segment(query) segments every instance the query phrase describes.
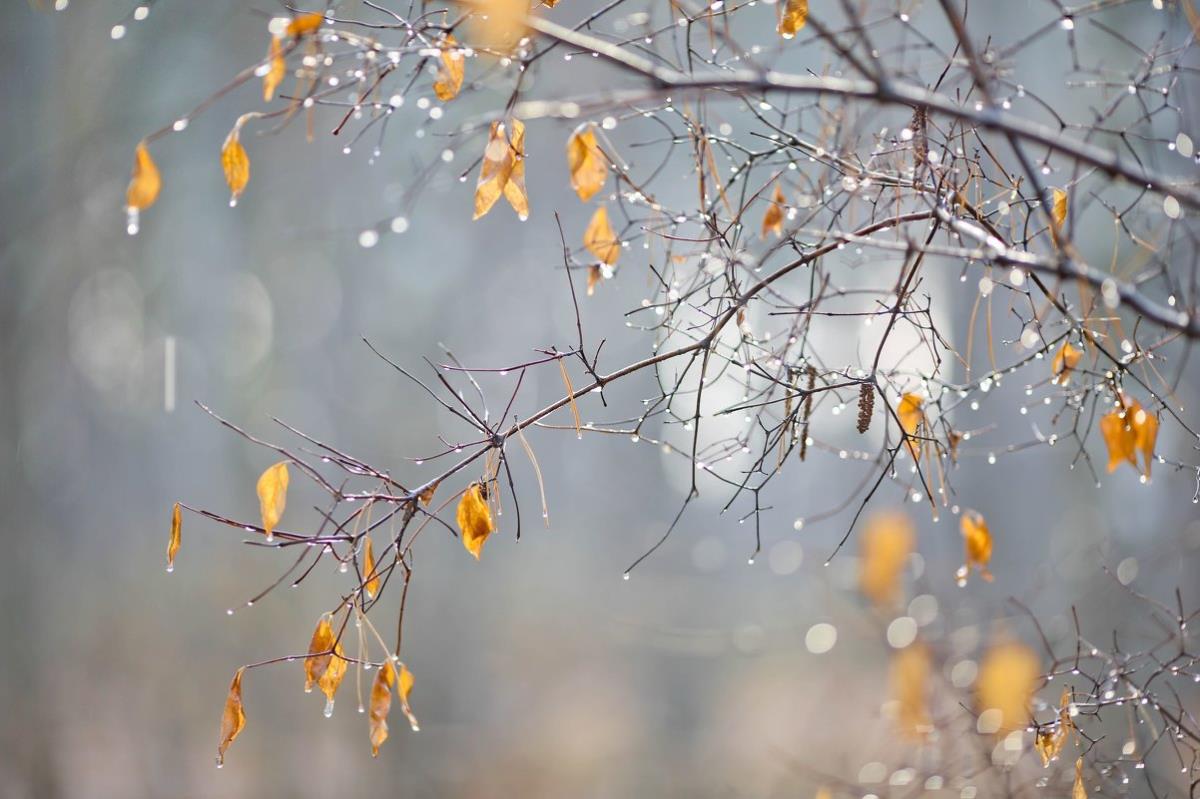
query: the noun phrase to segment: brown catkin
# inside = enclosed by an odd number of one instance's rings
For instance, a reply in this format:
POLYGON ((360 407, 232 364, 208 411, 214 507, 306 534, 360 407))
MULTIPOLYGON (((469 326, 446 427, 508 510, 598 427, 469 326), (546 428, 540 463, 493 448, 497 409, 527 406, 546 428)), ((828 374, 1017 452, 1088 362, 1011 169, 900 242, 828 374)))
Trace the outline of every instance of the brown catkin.
POLYGON ((799 457, 801 461, 805 460, 807 451, 809 432, 809 421, 811 416, 813 401, 813 392, 815 387, 816 375, 816 370, 811 365, 807 367, 807 381, 806 394, 804 402, 799 457))
POLYGON ((865 434, 868 430, 870 426, 873 414, 875 395, 873 384, 867 383, 862 383, 860 387, 860 394, 858 406, 858 412, 857 429, 860 434, 865 434))

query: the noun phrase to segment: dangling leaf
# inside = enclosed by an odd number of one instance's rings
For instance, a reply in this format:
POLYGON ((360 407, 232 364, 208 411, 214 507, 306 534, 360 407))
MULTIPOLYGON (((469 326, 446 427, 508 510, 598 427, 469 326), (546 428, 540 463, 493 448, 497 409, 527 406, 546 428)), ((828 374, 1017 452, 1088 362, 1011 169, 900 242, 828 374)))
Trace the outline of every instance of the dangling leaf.
POLYGON ((404 664, 401 664, 401 668, 398 680, 398 687, 397 692, 401 700, 402 709, 413 731, 419 731, 419 724, 409 704, 409 696, 412 690, 414 683, 414 677, 404 664))
POLYGON ((325 672, 332 657, 332 652, 335 642, 335 636, 329 614, 323 614, 320 618, 312 636, 308 652, 304 662, 305 676, 305 693, 310 692, 325 672))
POLYGON ((263 78, 263 98, 265 102, 271 101, 280 84, 286 76, 286 62, 284 58, 281 38, 277 36, 272 36, 269 47, 268 58, 268 69, 263 78))
POLYGON ((1143 462, 1143 474, 1148 480, 1151 475, 1151 464, 1156 441, 1159 423, 1156 416, 1147 412, 1138 404, 1134 403, 1130 425, 1134 435, 1135 448, 1141 453, 1143 462))
POLYGON ((283 461, 268 467, 261 475, 257 483, 257 491, 260 502, 262 522, 265 531, 266 541, 272 542, 274 530, 281 518, 285 508, 289 476, 287 462, 283 461))
POLYGON ((778 238, 783 235, 784 209, 786 198, 780 186, 776 183, 772 200, 763 216, 761 234, 765 238, 769 232, 774 232, 778 238))
POLYGON ((1071 372, 1075 369, 1082 356, 1082 352, 1068 342, 1064 342, 1053 358, 1052 365, 1052 382, 1064 386, 1068 384, 1071 372))
POLYGON ((596 287, 603 279, 603 270, 601 266, 597 264, 593 264, 588 267, 587 276, 587 295, 592 296, 596 287))
POLYGON ((365 588, 369 598, 373 598, 377 596, 381 580, 376 568, 371 539, 366 536, 364 546, 364 560, 363 571, 366 581, 365 588))
POLYGON ((1042 760, 1043 767, 1047 767, 1060 753, 1074 727, 1069 711, 1071 693, 1069 688, 1064 688, 1060 702, 1060 708, 1058 718, 1054 723, 1045 727, 1039 728, 1035 738, 1035 748, 1042 760))
POLYGON ((1061 230, 1066 223, 1068 212, 1069 195, 1065 190, 1057 188, 1053 188, 1051 193, 1053 202, 1051 215, 1056 227, 1061 230))
POLYGON ((481 485, 473 482, 464 492, 457 508, 456 519, 461 532, 464 546, 478 561, 483 546, 488 537, 495 529, 487 503, 483 496, 481 485))
POLYGON ((476 189, 474 204, 474 219, 479 219, 489 211, 502 194, 522 220, 528 217, 529 211, 524 178, 524 145, 525 125, 520 120, 513 118, 509 124, 498 121, 492 123, 476 189))
POLYGON ((427 507, 432 500, 439 484, 435 482, 424 489, 418 496, 420 503, 427 507))
POLYGON ((1023 728, 1029 720, 1029 703, 1039 681, 1040 668, 1038 659, 1028 647, 1016 642, 1005 642, 992 647, 983 658, 979 669, 976 688, 977 708, 981 713, 993 709, 999 712, 997 735, 1002 736, 1013 730, 1023 728))
POLYGON ((905 393, 898 404, 897 413, 902 429, 906 436, 906 442, 914 460, 920 461, 922 446, 922 442, 915 438, 925 419, 923 411, 923 400, 919 395, 912 393, 905 393))
POLYGON ((455 98, 461 89, 465 74, 465 54, 457 47, 457 43, 453 36, 447 34, 441 44, 440 65, 433 87, 436 95, 441 101, 445 102, 455 98))
POLYGON ((1071 799, 1087 799, 1088 795, 1084 784, 1083 773, 1083 760, 1080 756, 1076 761, 1075 766, 1075 775, 1072 790, 1072 795, 1071 799))
POLYGON ((861 538, 860 567, 859 582, 861 591, 877 606, 891 606, 899 596, 901 575, 915 544, 915 529, 909 517, 901 511, 876 513, 868 521, 861 538))
POLYGON ((247 152, 240 141, 240 125, 236 125, 226 138, 222 148, 220 158, 226 181, 231 191, 231 205, 235 205, 238 198, 244 190, 248 182, 250 174, 250 164, 247 152))
POLYGON ((786 39, 792 38, 806 25, 809 8, 809 0, 786 0, 777 30, 780 35, 786 39))
POLYGON ((1107 447, 1109 457, 1107 470, 1110 474, 1123 462, 1128 462, 1136 468, 1137 464, 1138 435, 1130 423, 1135 409, 1131 406, 1124 409, 1115 409, 1101 418, 1099 425, 1102 437, 1107 447))
POLYGON ((586 202, 602 189, 607 177, 608 168, 607 161, 599 147, 593 127, 589 125, 582 130, 572 134, 567 143, 567 158, 572 187, 582 201, 586 202))
POLYGON ((332 716, 334 697, 347 670, 348 662, 345 658, 343 649, 340 642, 334 644, 332 655, 325 669, 316 682, 326 698, 325 716, 332 716))
POLYGON ((135 159, 130 182, 127 189, 127 207, 132 211, 142 211, 153 205, 157 198, 161 188, 161 177, 159 171, 148 150, 145 141, 139 143, 135 151, 135 159))
POLYGON ((319 13, 305 13, 297 16, 290 21, 285 31, 287 36, 295 38, 317 31, 325 21, 324 15, 319 13))
POLYGON ((612 265, 616 263, 620 255, 621 247, 615 231, 609 221, 606 208, 602 204, 595 211, 584 234, 583 241, 585 248, 605 264, 612 265))
POLYGON ((246 720, 243 707, 241 684, 245 666, 237 670, 231 683, 227 696, 222 716, 219 741, 216 760, 218 766, 223 765, 225 752, 244 727, 246 720))
POLYGON ((897 723, 901 733, 910 738, 924 738, 933 729, 928 709, 929 676, 933 667, 928 647, 918 642, 900 650, 893 656, 890 671, 891 696, 897 704, 897 723))
POLYGON ((372 685, 369 709, 369 734, 373 757, 378 755, 379 747, 388 739, 388 728, 387 719, 392 700, 391 686, 395 683, 395 671, 389 658, 377 672, 372 685))
POLYGON ((181 506, 177 501, 173 508, 170 536, 167 551, 167 571, 172 572, 174 568, 174 561, 179 549, 181 545, 181 506))
POLYGON ((993 542, 988 526, 982 515, 973 510, 966 510, 961 514, 960 529, 964 540, 965 562, 958 572, 958 584, 964 585, 972 569, 978 569, 982 578, 987 581, 991 581, 993 577, 988 568, 992 554, 993 542))

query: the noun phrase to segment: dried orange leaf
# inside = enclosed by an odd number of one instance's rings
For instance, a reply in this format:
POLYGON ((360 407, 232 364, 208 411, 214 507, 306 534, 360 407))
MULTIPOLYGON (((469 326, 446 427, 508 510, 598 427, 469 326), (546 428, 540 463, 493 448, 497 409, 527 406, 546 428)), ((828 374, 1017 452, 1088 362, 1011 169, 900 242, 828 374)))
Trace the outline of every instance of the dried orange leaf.
POLYGON ((1083 760, 1080 756, 1076 761, 1075 766, 1075 775, 1072 790, 1072 794, 1071 799, 1087 799, 1088 795, 1084 784, 1083 775, 1083 760))
POLYGON ((374 679, 371 691, 369 710, 369 732, 372 751, 372 757, 377 756, 379 748, 388 738, 388 730, 387 717, 390 710, 392 700, 391 687, 395 682, 395 672, 393 666, 389 658, 378 671, 374 679))
POLYGON ((524 123, 514 118, 508 124, 498 121, 492 123, 474 198, 474 219, 479 219, 489 211, 502 194, 523 221, 528 217, 529 211, 524 176, 524 123))
POLYGON ((287 461, 274 464, 263 472, 257 483, 257 492, 260 502, 261 517, 267 541, 272 542, 274 529, 279 522, 286 506, 286 497, 289 480, 287 461))
POLYGON ((270 42, 268 56, 268 70, 263 76, 263 99, 267 102, 272 100, 280 84, 286 75, 286 62, 283 56, 282 42, 280 37, 273 36, 270 42))
POLYGON ((424 489, 418 496, 418 498, 421 504, 427 506, 432 500, 439 484, 435 482, 424 489))
POLYGON ((218 767, 223 765, 225 752, 245 726, 246 719, 243 707, 241 684, 245 666, 237 670, 231 683, 227 696, 222 716, 219 741, 216 760, 218 767))
POLYGON ((966 510, 961 514, 960 529, 964 540, 965 556, 965 564, 958 570, 957 579, 959 586, 964 586, 972 569, 978 569, 982 578, 987 581, 991 581, 993 577, 988 568, 992 554, 993 542, 987 523, 981 514, 973 510, 966 510))
POLYGON ((919 395, 912 393, 904 393, 897 407, 897 415, 906 437, 906 442, 914 460, 919 460, 921 455, 922 443, 915 438, 925 419, 923 411, 923 400, 919 395))
POLYGON ((1134 434, 1135 447, 1142 455, 1144 477, 1149 479, 1151 475, 1151 464, 1156 441, 1159 423, 1156 416, 1146 411, 1136 403, 1134 403, 1130 425, 1134 434))
POLYGON ((464 546, 478 561, 483 546, 487 538, 495 529, 487 503, 483 496, 480 483, 472 483, 464 492, 457 508, 456 519, 461 532, 464 546))
POLYGON ((327 668, 332 656, 332 652, 335 642, 335 638, 329 614, 323 614, 319 620, 311 639, 308 654, 304 660, 305 678, 305 693, 311 692, 327 668))
POLYGON ((167 552, 167 565, 166 570, 171 573, 174 568, 174 561, 181 544, 181 507, 178 502, 174 504, 172 515, 171 529, 167 552))
POLYGON ((1016 642, 1005 642, 992 647, 983 658, 978 675, 976 687, 977 709, 982 713, 994 710, 998 712, 996 734, 1002 736, 1013 730, 1023 728, 1029 720, 1029 703, 1039 681, 1040 668, 1038 659, 1028 647, 1016 642))
POLYGON ((809 6, 808 0, 786 0, 777 29, 778 33, 785 39, 793 38, 797 32, 803 28, 807 21, 809 6))
POLYGON ((145 141, 139 143, 135 151, 135 159, 130 182, 127 189, 127 207, 132 211, 144 210, 155 203, 161 188, 161 177, 157 167, 148 150, 145 141))
POLYGON ((1107 469, 1109 473, 1115 471, 1121 463, 1127 461, 1136 467, 1137 463, 1136 455, 1138 440, 1137 434, 1130 422, 1134 412, 1134 407, 1124 409, 1115 409, 1102 417, 1099 424, 1101 433, 1109 454, 1107 469))
POLYGON ((409 696, 412 690, 414 683, 414 677, 404 664, 401 664, 401 668, 398 680, 398 687, 397 692, 401 700, 401 705, 412 730, 419 731, 419 724, 409 704, 409 696))
POLYGON ((1071 694, 1070 689, 1064 688, 1060 702, 1059 718, 1054 723, 1045 727, 1039 728, 1035 738, 1035 748, 1041 758, 1044 768, 1048 766, 1060 753, 1069 737, 1069 733, 1075 728, 1069 712, 1071 694))
POLYGON ((884 606, 891 605, 899 596, 901 575, 915 544, 915 532, 914 525, 905 513, 897 511, 876 513, 868 520, 861 539, 859 584, 862 592, 877 605, 884 606))
POLYGON ((325 21, 323 14, 317 13, 305 13, 297 16, 290 21, 285 31, 286 35, 290 37, 299 37, 317 31, 325 21))
POLYGON ((601 190, 607 178, 608 167, 607 162, 597 142, 593 126, 588 126, 581 131, 574 132, 567 142, 567 158, 572 187, 582 201, 586 202, 601 190))
POLYGON ((1051 193, 1053 202, 1051 214, 1056 227, 1060 229, 1065 225, 1067 219, 1069 198, 1068 194, 1065 190, 1057 188, 1053 188, 1051 193))
POLYGON ((327 717, 332 716, 334 705, 334 697, 347 670, 348 662, 345 658, 341 644, 337 641, 334 645, 332 654, 325 669, 317 681, 318 686, 327 698, 323 714, 327 717))
POLYGON ((911 738, 923 738, 933 729, 928 710, 928 688, 932 661, 928 648, 919 642, 899 650, 893 657, 890 669, 891 695, 897 706, 897 724, 902 734, 911 738))
POLYGON ((220 158, 226 181, 231 191, 230 206, 236 205, 237 200, 248 183, 250 172, 250 164, 247 152, 240 141, 240 126, 235 126, 233 130, 229 133, 222 148, 220 158))
POLYGON ((584 234, 583 241, 585 247, 602 262, 611 266, 616 263, 620 255, 621 247, 615 231, 609 221, 606 208, 602 205, 596 209, 584 234))
POLYGON ((453 36, 447 34, 441 45, 440 66, 433 88, 437 97, 444 102, 452 99, 458 95, 464 80, 465 70, 465 54, 457 47, 457 43, 453 36))
POLYGON ((363 570, 366 581, 365 588, 369 598, 373 598, 377 596, 381 580, 376 568, 371 539, 366 536, 364 546, 364 563, 363 570))
POLYGON ((763 216, 761 234, 765 238, 769 232, 774 232, 778 237, 783 235, 784 209, 786 198, 780 186, 776 183, 772 200, 763 216))
POLYGON ((1064 386, 1068 384, 1071 373, 1078 364, 1082 356, 1082 352, 1066 341, 1056 353, 1052 362, 1052 382, 1064 386))

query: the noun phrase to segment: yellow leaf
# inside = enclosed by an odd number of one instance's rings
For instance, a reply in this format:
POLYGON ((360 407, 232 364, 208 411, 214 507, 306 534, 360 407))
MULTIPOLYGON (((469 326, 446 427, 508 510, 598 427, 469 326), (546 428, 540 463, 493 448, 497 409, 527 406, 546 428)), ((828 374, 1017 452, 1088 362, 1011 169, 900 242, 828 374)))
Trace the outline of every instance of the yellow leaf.
POLYGON ((245 726, 245 716, 242 701, 241 683, 245 667, 237 670, 232 680, 226 700, 222 716, 219 741, 216 760, 218 767, 222 766, 225 752, 245 726))
POLYGON ((621 248, 616 232, 610 224, 605 206, 601 205, 595 211, 584 234, 583 241, 585 248, 604 263, 612 266, 619 259, 621 248))
POLYGON ((508 56, 526 34, 526 26, 524 21, 530 10, 530 0, 482 0, 474 7, 475 11, 471 14, 470 23, 472 30, 472 39, 482 51, 497 56, 508 56))
POLYGON ((1052 382, 1064 386, 1068 384, 1071 373, 1079 362, 1083 353, 1066 341, 1056 353, 1052 362, 1052 382))
POLYGON ((392 700, 391 687, 395 682, 395 672, 390 659, 378 670, 374 679, 371 692, 369 711, 369 728, 372 757, 377 756, 380 747, 386 740, 388 736, 388 728, 387 719, 392 700))
POLYGON ((1083 760, 1081 756, 1076 760, 1075 767, 1075 775, 1072 790, 1072 799, 1087 799, 1088 795, 1084 784, 1083 775, 1083 760))
POLYGON ((377 596, 380 584, 380 577, 376 569, 376 565, 373 553, 372 543, 370 538, 366 536, 364 546, 364 563, 363 570, 366 581, 365 588, 369 598, 373 598, 377 596))
POLYGON ((304 662, 305 676, 305 693, 310 692, 325 672, 332 657, 332 652, 335 642, 335 636, 329 614, 323 614, 320 618, 312 636, 308 652, 304 662))
POLYGON ((586 202, 601 190, 607 178, 608 167, 607 162, 597 142, 593 127, 589 126, 572 134, 567 143, 567 158, 572 187, 582 201, 586 202))
POLYGON ((523 221, 528 217, 529 211, 524 176, 524 145, 525 125, 520 120, 513 118, 509 124, 498 121, 492 123, 476 189, 474 203, 474 219, 479 219, 489 211, 502 194, 523 221))
POLYGON ((922 442, 914 438, 925 419, 923 411, 923 400, 919 395, 912 393, 905 393, 898 404, 897 411, 901 426, 906 436, 906 442, 914 460, 920 460, 922 446, 922 442))
POLYGON ((1137 463, 1138 435, 1130 422, 1137 409, 1136 402, 1124 409, 1115 409, 1102 417, 1099 424, 1102 437, 1105 442, 1109 456, 1107 469, 1110 474, 1123 462, 1127 461, 1136 467, 1137 463))
POLYGON ((457 508, 456 519, 461 532, 464 546, 478 561, 483 546, 487 538, 495 529, 488 506, 479 483, 472 483, 464 492, 457 508))
POLYGON ((932 728, 928 710, 928 686, 931 669, 931 656, 926 646, 918 642, 900 650, 893 656, 890 671, 891 696, 897 704, 897 723, 902 734, 912 738, 924 738, 932 728))
POLYGON ((172 572, 174 568, 174 561, 181 544, 181 505, 177 502, 173 507, 171 527, 169 542, 167 552, 167 571, 172 572))
POLYGON ((1058 718, 1055 723, 1039 729, 1034 740, 1035 748, 1041 758, 1044 767, 1048 766, 1051 761, 1059 755, 1074 727, 1069 710, 1071 693, 1070 689, 1064 688, 1060 702, 1060 709, 1058 718))
POLYGON ((440 59, 441 63, 433 88, 437 97, 444 102, 452 99, 458 95, 464 80, 465 70, 465 56, 461 50, 457 48, 457 43, 453 36, 447 34, 441 45, 440 59))
POLYGON ((398 679, 398 694, 401 700, 402 709, 413 731, 419 731, 419 724, 409 704, 409 696, 412 690, 414 683, 414 677, 404 664, 401 664, 401 670, 398 679))
POLYGON ((777 31, 785 39, 793 38, 797 32, 803 28, 807 21, 809 6, 808 0, 786 0, 777 31))
POLYGON ((333 648, 333 653, 325 669, 316 682, 326 697, 326 703, 324 711, 325 716, 328 717, 332 715, 334 704, 334 697, 347 670, 348 661, 344 658, 344 650, 338 641, 333 648))
POLYGON ((1052 188, 1052 195, 1053 202, 1051 215, 1056 227, 1060 229, 1065 225, 1067 219, 1069 198, 1067 191, 1057 188, 1052 188))
POLYGON ((914 526, 907 515, 899 511, 876 513, 869 520, 861 536, 860 567, 859 582, 861 591, 877 605, 884 606, 891 605, 898 597, 902 572, 912 551, 915 540, 914 526))
POLYGON ((273 533, 283 514, 286 504, 286 497, 289 480, 287 461, 274 464, 263 472, 257 483, 257 492, 260 502, 261 515, 267 543, 273 541, 273 533))
POLYGON ((317 31, 324 22, 324 18, 323 14, 317 13, 305 13, 297 16, 290 21, 285 31, 287 36, 295 38, 317 31))
POLYGON ((1135 402, 1130 425, 1134 434, 1135 444, 1136 449, 1141 452, 1143 461, 1143 474, 1148 480, 1151 475, 1151 464, 1159 425, 1157 417, 1147 412, 1135 402))
POLYGON ((971 570, 977 567, 982 578, 990 582, 993 578, 988 568, 992 554, 993 542, 988 526, 982 515, 973 510, 964 510, 960 522, 960 529, 964 540, 965 554, 965 563, 958 571, 958 585, 965 585, 971 570))
POLYGON ((994 709, 999 712, 997 735, 1002 736, 1013 730, 1023 728, 1029 720, 1029 703, 1039 681, 1040 669, 1038 659, 1028 647, 1016 642, 1005 642, 994 646, 984 656, 979 669, 976 687, 977 710, 981 713, 994 709))
POLYGON ((283 56, 281 37, 272 36, 269 47, 268 58, 269 69, 263 77, 263 99, 267 102, 272 100, 278 87, 286 75, 286 62, 283 56))
POLYGON ((761 234, 765 238, 769 232, 773 232, 778 236, 783 236, 784 208, 786 204, 786 198, 780 186, 776 183, 772 200, 763 216, 761 234))
POLYGON ((234 205, 248 183, 250 165, 248 155, 240 141, 239 127, 235 127, 226 138, 220 155, 221 165, 228 185, 231 191, 230 205, 234 205))
POLYGON ((132 211, 144 210, 153 205, 157 198, 161 188, 161 177, 157 167, 148 150, 145 141, 139 143, 135 151, 135 159, 130 182, 127 189, 127 207, 132 211))

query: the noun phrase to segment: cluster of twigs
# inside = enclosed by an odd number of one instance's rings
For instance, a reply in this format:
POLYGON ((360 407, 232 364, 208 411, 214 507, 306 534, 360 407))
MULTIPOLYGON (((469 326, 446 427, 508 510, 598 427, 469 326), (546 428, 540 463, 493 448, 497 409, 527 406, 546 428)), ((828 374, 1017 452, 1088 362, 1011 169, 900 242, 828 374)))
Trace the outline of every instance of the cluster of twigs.
MULTIPOLYGON (((354 573, 337 605, 342 627, 367 616, 398 582, 399 612, 393 652, 399 656, 415 543, 425 530, 458 535, 446 512, 469 485, 482 485, 489 503, 511 502, 517 537, 534 487, 518 487, 509 464, 514 453, 538 466, 527 433, 539 428, 624 436, 682 458, 692 474, 674 521, 630 569, 665 543, 701 489, 719 491, 754 524, 756 554, 772 488, 807 462, 824 457, 861 462, 862 480, 832 507, 816 509, 796 526, 851 513, 839 550, 882 486, 929 507, 932 516, 960 513, 952 481, 958 464, 1064 443, 1093 475, 1100 418, 1133 402, 1164 425, 1159 442, 1197 439, 1175 395, 1200 328, 1194 214, 1200 207, 1189 121, 1179 99, 1196 75, 1191 3, 1094 0, 1073 7, 1051 0, 1034 5, 1027 27, 1004 39, 975 24, 981 3, 836 0, 790 0, 782 10, 750 0, 656 5, 614 0, 595 7, 519 8, 520 36, 507 48, 485 34, 502 0, 363 2, 354 17, 338 9, 284 9, 280 13, 324 12, 320 29, 282 49, 296 85, 252 122, 272 131, 303 118, 310 134, 327 127, 349 155, 367 143, 372 161, 387 158, 391 120, 436 134, 448 154, 483 153, 490 123, 518 119, 531 126, 521 158, 530 170, 561 153, 571 124, 597 130, 609 177, 603 192, 618 222, 619 264, 599 263, 573 240, 574 217, 562 210, 562 284, 576 311, 570 341, 506 366, 468 369, 448 351, 427 378, 375 351, 461 424, 461 432, 416 459, 437 475, 410 482, 399 469, 377 467, 279 422, 303 444, 298 449, 261 441, 222 418, 223 425, 276 452, 330 498, 309 530, 294 523, 250 544, 298 552, 277 584, 300 582, 325 560, 354 573), (587 292, 647 279, 652 291, 624 320, 652 340, 651 355, 614 365, 584 325, 587 292), (1000 383, 1018 380, 1053 432, 1026 442, 995 442, 992 425, 971 425, 969 413, 1000 383), (482 114, 429 100, 429 78, 452 35, 467 57, 465 93, 495 99, 482 114), (528 372, 557 371, 566 391, 545 407, 525 410, 521 390, 528 372), (639 407, 605 420, 608 386, 635 375, 652 388, 639 407), (1021 82, 1033 54, 1051 49, 1070 57, 1070 72, 1021 82), (794 39, 777 36, 774 13, 795 13, 802 4, 807 21, 794 39), (387 541, 366 573, 361 547, 368 533, 387 541), (579 92, 596 74, 615 84, 610 90, 579 92), (538 89, 550 60, 559 62, 549 90, 538 89), (1062 110, 1067 97, 1077 98, 1079 120, 1062 110), (670 181, 685 173, 686 192, 670 181)), ((1047 643, 1047 679, 1066 679, 1075 713, 1088 718, 1118 704, 1159 731, 1146 748, 1173 746, 1194 781, 1198 728, 1170 684, 1195 672, 1183 614, 1143 600, 1172 618, 1161 644, 1134 655, 1082 640, 1066 660, 1047 643)), ((1103 754, 1079 724, 1091 769, 1116 794, 1130 760, 1103 754)), ((168 136, 271 65, 265 61, 249 66, 192 112, 148 138, 168 136)), ((449 159, 429 158, 411 178, 402 204, 408 213, 449 159)), ((1153 462, 1200 480, 1200 465, 1165 453, 1158 443, 1153 462)), ((359 240, 366 246, 408 225, 382 219, 359 240)), ((228 526, 262 533, 262 526, 188 508, 228 526)))

